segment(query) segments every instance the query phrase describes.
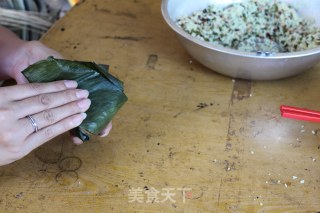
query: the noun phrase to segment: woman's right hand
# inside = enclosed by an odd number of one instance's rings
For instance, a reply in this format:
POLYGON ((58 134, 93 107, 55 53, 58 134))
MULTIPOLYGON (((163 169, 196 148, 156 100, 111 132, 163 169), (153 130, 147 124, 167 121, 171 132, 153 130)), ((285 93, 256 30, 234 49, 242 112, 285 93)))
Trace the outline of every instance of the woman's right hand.
POLYGON ((91 103, 88 97, 89 93, 85 90, 76 89, 78 84, 74 81, 58 81, 49 83, 38 83, 24 84, 6 87, 0 87, 0 166, 13 162, 25 156, 33 150, 51 139, 80 125, 86 116, 85 111, 89 109, 91 103), (31 122, 27 116, 31 115, 39 127, 36 133, 31 122))

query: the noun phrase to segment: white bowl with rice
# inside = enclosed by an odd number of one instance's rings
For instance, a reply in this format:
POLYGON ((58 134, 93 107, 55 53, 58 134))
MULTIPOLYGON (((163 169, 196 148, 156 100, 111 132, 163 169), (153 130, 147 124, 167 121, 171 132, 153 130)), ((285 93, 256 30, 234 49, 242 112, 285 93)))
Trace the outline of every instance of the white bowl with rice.
POLYGON ((162 13, 165 20, 176 33, 184 46, 192 57, 209 68, 219 73, 235 78, 254 80, 275 80, 295 75, 312 68, 320 61, 320 12, 319 0, 281 0, 277 1, 265 0, 226 0, 222 1, 214 0, 162 0, 162 13))

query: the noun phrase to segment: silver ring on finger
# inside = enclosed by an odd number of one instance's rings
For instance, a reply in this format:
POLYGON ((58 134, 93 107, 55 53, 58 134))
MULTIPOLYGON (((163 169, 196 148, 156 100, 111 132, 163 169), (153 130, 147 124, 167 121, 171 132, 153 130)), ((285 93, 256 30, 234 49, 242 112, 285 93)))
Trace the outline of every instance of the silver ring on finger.
POLYGON ((31 115, 28 115, 27 117, 29 120, 34 130, 34 132, 35 134, 38 130, 38 125, 35 120, 31 115))

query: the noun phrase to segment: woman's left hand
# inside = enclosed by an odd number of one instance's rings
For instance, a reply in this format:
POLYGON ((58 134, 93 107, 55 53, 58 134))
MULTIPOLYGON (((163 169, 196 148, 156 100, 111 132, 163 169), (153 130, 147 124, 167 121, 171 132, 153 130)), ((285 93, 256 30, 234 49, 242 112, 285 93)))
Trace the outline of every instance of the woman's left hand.
MULTIPOLYGON (((17 48, 12 52, 10 56, 10 61, 6 62, 6 67, 7 75, 16 80, 17 84, 23 84, 28 83, 27 79, 23 75, 21 72, 30 65, 47 58, 50 56, 57 58, 63 58, 63 56, 59 53, 54 50, 49 48, 40 42, 38 41, 24 41, 20 40, 17 45, 17 48)), ((106 127, 99 135, 102 137, 104 137, 108 135, 112 128, 112 123, 110 122, 106 127)), ((81 139, 71 134, 72 139, 75 144, 81 144, 83 143, 81 139)))
POLYGON ((18 84, 28 83, 27 79, 25 78, 21 72, 30 65, 47 58, 47 57, 52 56, 56 58, 63 58, 61 54, 49 48, 38 41, 33 41, 25 42, 27 41, 22 41, 18 47, 11 56, 10 58, 10 62, 7 63, 7 67, 6 69, 10 77, 16 80, 18 84))

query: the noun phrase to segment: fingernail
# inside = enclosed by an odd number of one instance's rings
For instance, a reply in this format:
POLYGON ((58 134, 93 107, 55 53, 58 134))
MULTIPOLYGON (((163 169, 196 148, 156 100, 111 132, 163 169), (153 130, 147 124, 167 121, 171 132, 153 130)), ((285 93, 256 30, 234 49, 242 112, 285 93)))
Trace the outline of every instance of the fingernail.
POLYGON ((111 129, 107 129, 109 130, 105 130, 99 133, 100 138, 101 137, 104 137, 108 135, 110 133, 111 129))
POLYGON ((76 88, 78 85, 76 81, 69 80, 65 80, 64 82, 66 87, 69 88, 76 88))
POLYGON ((107 134, 107 132, 105 131, 103 131, 99 133, 100 138, 101 137, 105 137, 107 134))
POLYGON ((75 125, 80 125, 82 122, 87 116, 87 114, 85 113, 81 113, 77 115, 72 119, 74 120, 72 120, 75 125))
POLYGON ((73 138, 72 136, 73 143, 77 145, 79 145, 83 144, 83 141, 79 138, 75 136, 73 138))
POLYGON ((78 105, 81 109, 85 109, 89 108, 89 107, 91 103, 92 102, 88 99, 83 99, 85 100, 78 101, 78 105))
POLYGON ((76 95, 78 99, 87 98, 89 96, 89 92, 86 90, 80 90, 76 92, 76 95))

